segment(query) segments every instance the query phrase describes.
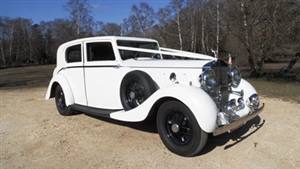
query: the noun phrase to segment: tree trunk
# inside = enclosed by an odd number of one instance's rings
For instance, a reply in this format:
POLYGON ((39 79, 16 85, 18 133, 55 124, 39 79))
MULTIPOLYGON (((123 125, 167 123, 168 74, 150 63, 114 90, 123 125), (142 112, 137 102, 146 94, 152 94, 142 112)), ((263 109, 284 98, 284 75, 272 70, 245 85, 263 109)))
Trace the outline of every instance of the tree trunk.
POLYGON ((209 46, 209 39, 208 34, 205 35, 206 47, 206 53, 208 53, 210 51, 209 46))
POLYGON ((217 53, 216 56, 218 57, 219 52, 219 48, 220 34, 220 17, 219 4, 219 0, 217 0, 217 28, 216 43, 216 48, 217 46, 216 53, 217 53))
POLYGON ((80 28, 81 24, 80 26, 81 22, 81 18, 80 13, 77 17, 76 22, 76 31, 78 38, 80 35, 80 30, 81 32, 80 28))
POLYGON ((204 16, 204 14, 202 14, 201 20, 202 24, 201 29, 201 38, 202 48, 202 52, 206 53, 205 37, 205 21, 206 23, 204 16))
POLYGON ((139 25, 140 29, 143 34, 144 38, 146 35, 146 34, 142 24, 140 18, 138 17, 136 12, 134 12, 134 14, 139 25))
POLYGON ((181 27, 180 18, 180 11, 179 7, 176 7, 176 13, 177 17, 176 15, 176 21, 177 25, 178 35, 180 46, 180 50, 183 50, 183 46, 182 35, 181 27))
MULTIPOLYGON (((9 58, 12 59, 12 51, 14 38, 14 25, 12 24, 11 26, 9 38, 9 58)), ((10 61, 13 62, 12 60, 10 61)))
POLYGON ((1 59, 3 63, 4 66, 7 66, 6 63, 7 65, 6 61, 4 49, 4 43, 2 40, 1 45, 1 59))
POLYGON ((248 60, 251 71, 250 76, 258 76, 259 73, 257 67, 256 59, 254 55, 253 54, 252 45, 250 39, 250 35, 251 29, 248 24, 247 15, 245 10, 245 6, 244 2, 241 2, 240 7, 241 7, 241 11, 243 15, 243 20, 244 34, 246 47, 248 54, 248 60))
POLYGON ((191 48, 190 46, 191 50, 191 51, 195 52, 196 51, 195 47, 196 39, 196 20, 195 22, 196 18, 196 11, 195 7, 192 7, 193 12, 192 10, 191 26, 191 48))
POLYGON ((29 50, 28 48, 29 52, 29 61, 32 62, 33 62, 34 58, 33 60, 33 54, 37 52, 33 52, 34 49, 32 47, 32 39, 33 41, 32 35, 32 31, 31 31, 27 33, 28 35, 28 42, 29 50))
POLYGON ((295 65, 299 59, 298 57, 294 57, 296 58, 292 58, 289 62, 287 68, 286 66, 286 71, 289 72, 291 72, 292 69, 295 65))
MULTIPOLYGON (((268 56, 272 55, 272 53, 276 47, 277 45, 276 41, 278 40, 278 34, 276 25, 277 25, 276 17, 278 12, 278 8, 280 7, 280 0, 276 0, 275 2, 273 1, 269 1, 267 2, 271 4, 276 3, 273 11, 269 17, 271 22, 267 24, 264 25, 262 32, 263 36, 262 35, 263 41, 263 43, 259 46, 261 46, 260 49, 261 50, 260 55, 260 59, 257 64, 257 71, 260 75, 260 72, 262 72, 264 65, 265 59, 269 57, 268 56), (268 37, 268 33, 271 33, 272 37, 268 37)), ((265 9, 263 10, 268 10, 267 5, 265 5, 265 9)))

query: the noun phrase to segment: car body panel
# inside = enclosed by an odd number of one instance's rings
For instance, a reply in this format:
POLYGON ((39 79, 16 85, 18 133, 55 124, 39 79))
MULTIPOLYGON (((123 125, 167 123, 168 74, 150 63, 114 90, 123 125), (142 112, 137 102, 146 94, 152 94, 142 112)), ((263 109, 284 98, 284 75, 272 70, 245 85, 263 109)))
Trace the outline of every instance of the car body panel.
POLYGON ((201 87, 200 86, 198 75, 202 72, 201 68, 192 68, 188 70, 184 69, 168 68, 156 68, 128 67, 85 67, 86 88, 88 101, 88 106, 99 108, 110 109, 123 109, 123 107, 120 98, 120 88, 122 81, 126 74, 135 71, 140 71, 145 73, 150 76, 153 81, 161 89, 167 88, 171 85, 180 81, 180 84, 185 85, 192 85, 197 87, 201 87), (174 82, 170 80, 170 76, 172 73, 176 73, 176 81, 174 82))
POLYGON ((45 99, 50 99, 51 97, 51 93, 55 91, 51 91, 54 90, 53 86, 56 82, 57 83, 61 86, 65 96, 65 101, 67 106, 71 105, 75 103, 75 98, 74 100, 73 92, 68 81, 67 80, 62 74, 58 74, 53 77, 52 78, 49 84, 46 94, 45 99))
MULTIPOLYGON (((247 81, 244 79, 242 79, 238 87, 232 89, 232 90, 237 91, 243 91, 243 99, 247 105, 248 101, 249 103, 249 97, 255 94, 257 94, 257 92, 253 86, 247 81)), ((249 112, 251 112, 249 107, 246 105, 244 109, 240 110, 235 113, 241 117, 243 117, 249 114, 249 112)), ((239 96, 235 94, 230 94, 229 96, 229 100, 233 99, 237 99, 236 100, 241 96, 239 96)))
POLYGON ((207 132, 212 132, 216 127, 216 119, 218 110, 214 102, 209 95, 204 92, 203 90, 196 87, 177 84, 172 84, 169 88, 159 89, 154 93, 144 102, 139 106, 133 109, 128 111, 124 111, 124 110, 112 113, 110 115, 111 118, 124 121, 133 122, 143 121, 147 116, 155 102, 163 98, 172 98, 180 101, 186 105, 193 113, 199 124, 202 129, 207 132))
POLYGON ((84 72, 83 67, 75 67, 77 68, 73 68, 65 69, 61 70, 59 74, 62 74, 67 80, 73 94, 75 103, 83 105, 87 105, 87 100, 85 91, 84 72))

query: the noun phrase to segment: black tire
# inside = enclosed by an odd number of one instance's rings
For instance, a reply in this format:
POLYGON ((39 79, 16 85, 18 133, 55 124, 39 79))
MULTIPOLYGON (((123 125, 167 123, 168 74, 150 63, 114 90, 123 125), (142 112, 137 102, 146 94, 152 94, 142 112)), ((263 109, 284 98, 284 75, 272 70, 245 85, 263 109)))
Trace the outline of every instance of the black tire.
POLYGON ((123 80, 121 84, 120 91, 120 96, 121 102, 125 110, 130 110, 136 107, 141 104, 151 95, 156 91, 156 88, 153 81, 152 80, 147 74, 140 71, 135 71, 126 75, 123 80))
POLYGON ((64 116, 68 116, 73 115, 73 112, 70 106, 66 106, 64 93, 60 85, 58 85, 55 89, 55 101, 57 109, 59 113, 60 114, 64 116))
POLYGON ((178 101, 169 101, 162 104, 159 109, 157 115, 157 129, 161 139, 166 147, 171 151, 179 155, 188 157, 197 155, 204 147, 206 145, 208 134, 201 129, 196 119, 193 114, 186 105, 178 101))

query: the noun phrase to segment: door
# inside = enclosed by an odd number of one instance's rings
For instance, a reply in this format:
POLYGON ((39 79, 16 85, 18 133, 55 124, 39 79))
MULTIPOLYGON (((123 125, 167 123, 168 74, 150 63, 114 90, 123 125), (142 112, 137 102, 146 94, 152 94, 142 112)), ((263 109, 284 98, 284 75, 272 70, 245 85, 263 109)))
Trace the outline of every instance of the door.
POLYGON ((92 41, 94 42, 85 42, 85 59, 84 68, 86 91, 88 106, 96 108, 109 109, 123 109, 120 101, 119 93, 119 89, 121 81, 120 75, 120 71, 115 55, 112 43, 111 41, 96 41, 98 42, 92 41))
POLYGON ((82 43, 74 43, 65 49, 65 56, 66 65, 61 72, 67 80, 71 88, 74 98, 75 103, 78 104, 83 105, 87 105, 86 97, 85 92, 83 63, 83 47, 82 43))

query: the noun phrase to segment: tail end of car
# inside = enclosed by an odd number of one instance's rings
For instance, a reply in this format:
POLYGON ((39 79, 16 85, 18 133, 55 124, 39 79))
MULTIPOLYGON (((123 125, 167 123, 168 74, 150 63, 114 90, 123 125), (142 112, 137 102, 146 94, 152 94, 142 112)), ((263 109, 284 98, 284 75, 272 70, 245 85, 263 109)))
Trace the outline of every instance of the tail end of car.
POLYGON ((75 103, 73 93, 72 95, 72 91, 68 82, 62 75, 58 74, 54 76, 53 77, 50 82, 46 93, 45 98, 47 100, 51 98, 55 97, 55 90, 57 86, 60 86, 64 92, 66 105, 68 106, 73 104, 75 103))

